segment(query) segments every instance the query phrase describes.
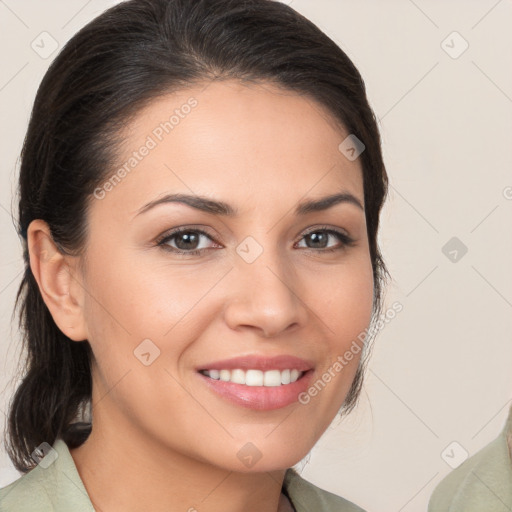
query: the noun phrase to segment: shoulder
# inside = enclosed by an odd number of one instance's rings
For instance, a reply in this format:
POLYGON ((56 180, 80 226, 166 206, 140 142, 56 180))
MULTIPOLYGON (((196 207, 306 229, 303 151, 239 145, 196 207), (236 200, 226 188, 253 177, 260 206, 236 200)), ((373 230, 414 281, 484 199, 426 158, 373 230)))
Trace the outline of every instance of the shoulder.
POLYGON ((316 512, 364 512, 364 510, 347 500, 341 497, 320 488, 302 478, 293 468, 289 468, 286 473, 284 483, 284 487, 293 505, 297 512, 306 512, 313 510, 316 512))
POLYGON ((506 437, 512 433, 512 408, 507 423, 499 436, 446 476, 435 489, 429 501, 428 512, 477 512, 483 510, 492 510, 498 512, 512 510, 512 460, 506 437))
POLYGON ((0 489, 0 508, 1 512, 9 512, 13 511, 22 512, 28 511, 39 512, 48 512, 53 511, 52 503, 45 487, 44 482, 45 481, 40 469, 37 465, 35 468, 5 487, 0 489))
POLYGON ((53 446, 48 445, 49 450, 45 452, 45 455, 34 468, 10 484, 0 490, 0 512, 56 512, 72 510, 78 512, 94 512, 94 510, 67 446, 62 439, 57 439, 53 446))

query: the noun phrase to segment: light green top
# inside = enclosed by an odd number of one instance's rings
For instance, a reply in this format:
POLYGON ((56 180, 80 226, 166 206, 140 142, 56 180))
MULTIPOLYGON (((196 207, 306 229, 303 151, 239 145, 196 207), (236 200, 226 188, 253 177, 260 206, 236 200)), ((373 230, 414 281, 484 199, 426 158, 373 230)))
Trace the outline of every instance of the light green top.
POLYGON ((434 490, 429 503, 428 512, 512 512, 512 459, 511 450, 507 442, 512 443, 512 409, 511 407, 505 427, 497 438, 471 457, 445 477, 434 490))
MULTIPOLYGON (((44 461, 51 453, 41 460, 36 467, 12 483, 0 490, 0 512, 91 512, 95 511, 66 443, 59 437, 52 446, 59 456, 48 466, 44 461)), ((292 504, 297 512, 365 512, 352 503, 336 495, 319 488, 304 479, 294 470, 290 468, 286 473, 283 486, 292 504)))

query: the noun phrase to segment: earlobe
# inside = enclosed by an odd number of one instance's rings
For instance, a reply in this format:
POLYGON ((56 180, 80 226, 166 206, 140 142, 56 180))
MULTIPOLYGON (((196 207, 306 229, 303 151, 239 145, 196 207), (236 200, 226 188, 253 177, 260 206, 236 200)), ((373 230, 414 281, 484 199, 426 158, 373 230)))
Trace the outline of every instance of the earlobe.
POLYGON ((31 222, 27 231, 27 240, 30 259, 30 267, 37 283, 42 297, 59 329, 67 336, 74 341, 81 341, 87 339, 83 310, 83 288, 76 280, 80 278, 76 273, 73 261, 74 257, 62 253, 54 241, 47 223, 39 218, 31 222))

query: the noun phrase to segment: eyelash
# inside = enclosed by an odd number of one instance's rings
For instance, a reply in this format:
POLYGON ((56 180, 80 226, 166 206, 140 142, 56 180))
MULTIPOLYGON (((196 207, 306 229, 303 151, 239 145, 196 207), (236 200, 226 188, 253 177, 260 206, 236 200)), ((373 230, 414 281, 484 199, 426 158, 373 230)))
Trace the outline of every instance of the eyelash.
MULTIPOLYGON (((185 232, 189 232, 202 234, 214 242, 218 243, 205 231, 199 228, 181 227, 173 230, 171 232, 165 233, 156 240, 156 245, 160 247, 164 250, 182 256, 195 256, 200 254, 207 249, 198 249, 187 251, 185 251, 171 247, 166 243, 168 242, 178 235, 185 232)), ((311 234, 320 232, 335 235, 342 244, 338 247, 322 249, 306 248, 306 250, 323 253, 330 253, 344 249, 355 245, 355 240, 342 232, 326 226, 319 226, 305 233, 299 241, 311 234)))

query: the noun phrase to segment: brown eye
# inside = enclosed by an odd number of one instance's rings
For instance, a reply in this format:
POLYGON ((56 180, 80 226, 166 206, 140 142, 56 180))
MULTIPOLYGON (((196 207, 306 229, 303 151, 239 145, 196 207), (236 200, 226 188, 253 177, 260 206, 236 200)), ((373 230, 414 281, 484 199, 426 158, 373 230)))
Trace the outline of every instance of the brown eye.
POLYGON ((167 234, 157 241, 157 245, 162 247, 164 249, 178 254, 189 255, 195 255, 199 254, 204 250, 208 249, 208 246, 199 247, 200 243, 205 239, 213 241, 210 235, 204 231, 199 229, 185 228, 179 228, 167 234))
POLYGON ((195 232, 191 231, 186 231, 173 236, 176 245, 178 249, 182 250, 186 250, 197 249, 200 239, 201 235, 195 232))

